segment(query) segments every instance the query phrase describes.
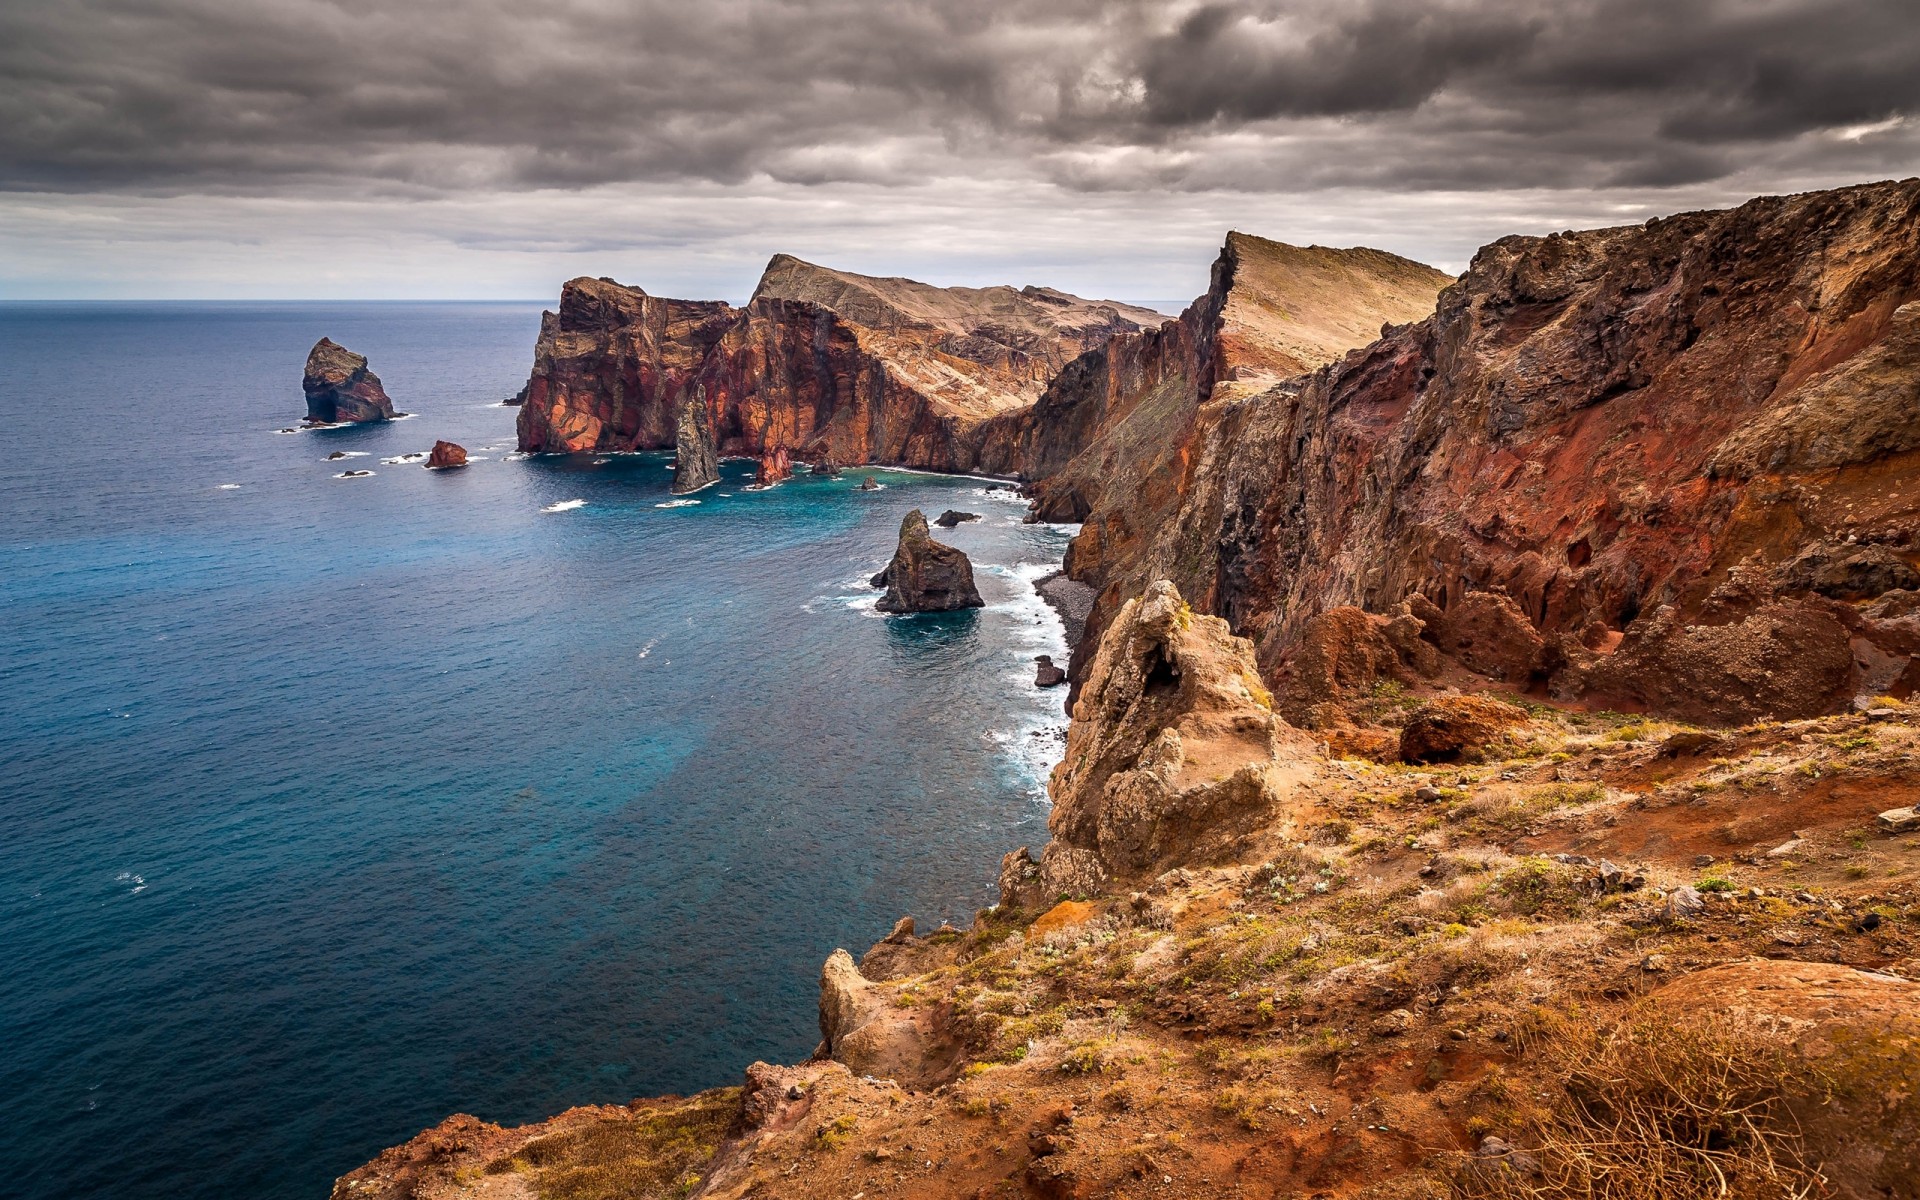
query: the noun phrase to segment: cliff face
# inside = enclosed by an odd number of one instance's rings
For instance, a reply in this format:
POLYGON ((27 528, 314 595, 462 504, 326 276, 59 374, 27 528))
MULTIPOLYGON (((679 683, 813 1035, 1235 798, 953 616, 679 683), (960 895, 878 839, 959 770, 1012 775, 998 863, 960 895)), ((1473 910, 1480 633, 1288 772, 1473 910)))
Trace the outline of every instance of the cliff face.
POLYGON ((558 315, 544 323, 519 423, 521 449, 552 452, 623 450, 671 446, 683 402, 702 404, 719 453, 756 456, 785 445, 805 459, 887 463, 955 471, 975 469, 981 426, 994 415, 1031 404, 1065 363, 1111 336, 1166 319, 1147 310, 1036 288, 943 289, 905 279, 879 279, 829 270, 783 255, 773 259, 748 305, 662 300, 606 280, 576 280, 565 286, 558 315))
POLYGON ((1164 486, 1109 490, 1071 550, 1070 573, 1103 591, 1094 629, 1148 579, 1162 575, 1255 642, 1266 675, 1285 686, 1319 616, 1342 605, 1386 615, 1405 601, 1442 649, 1482 648, 1475 670, 1590 701, 1721 720, 1827 711, 1856 693, 1912 686, 1914 630, 1859 603, 1913 582, 1920 501, 1920 180, 1752 202, 1732 211, 1685 214, 1640 226, 1494 242, 1441 298, 1437 312, 1309 376, 1246 399, 1214 394, 1178 436, 1177 470, 1164 486))
POLYGON ((673 446, 679 412, 678 397, 708 351, 735 318, 738 311, 725 303, 661 299, 607 279, 580 278, 564 285, 558 312, 544 316, 532 373, 525 389, 517 422, 519 448, 531 452, 565 452, 673 446))
POLYGON ((981 458, 982 469, 1026 477, 1042 520, 1084 520, 1107 492, 1161 491, 1176 475, 1183 437, 1200 405, 1211 399, 1246 396, 1324 364, 1379 337, 1382 326, 1426 317, 1450 277, 1431 268, 1377 250, 1294 246, 1231 232, 1213 268, 1210 288, 1172 324, 1111 338, 1103 347, 1068 365, 1031 409, 997 419, 986 435, 981 458))

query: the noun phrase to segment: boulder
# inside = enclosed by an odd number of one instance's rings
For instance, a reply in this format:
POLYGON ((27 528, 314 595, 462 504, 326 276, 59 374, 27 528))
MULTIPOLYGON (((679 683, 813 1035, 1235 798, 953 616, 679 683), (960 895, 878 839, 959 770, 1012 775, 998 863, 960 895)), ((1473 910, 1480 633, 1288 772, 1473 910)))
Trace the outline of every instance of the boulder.
POLYGON ((302 383, 308 410, 305 420, 313 424, 356 423, 393 419, 398 416, 378 377, 369 370, 367 359, 323 337, 312 349, 307 360, 302 383))
POLYGON ((873 476, 869 475, 864 477, 861 483, 858 485, 857 490, 867 492, 882 490, 882 487, 873 476))
POLYGON ((979 514, 950 509, 943 512, 933 523, 944 528, 953 528, 964 522, 977 521, 981 519, 979 514))
POLYGON ((870 580, 873 586, 887 589, 876 607, 881 611, 899 613, 934 612, 983 607, 984 603, 974 583, 971 565, 963 551, 934 541, 923 513, 916 508, 902 521, 897 549, 890 564, 870 580))
POLYGON ((911 1088, 936 1083, 953 1065, 952 1047, 946 1046, 934 1014, 894 1004, 894 988, 867 980, 847 951, 838 948, 824 963, 820 978, 819 1019, 822 1041, 818 1055, 844 1064, 856 1074, 893 1079, 911 1088))
POLYGON ((463 467, 468 464, 467 453, 463 446, 444 440, 436 440, 424 465, 429 469, 463 467))
POLYGON ((1040 655, 1035 658, 1037 664, 1035 686, 1042 688, 1050 688, 1066 683, 1068 678, 1067 672, 1055 665, 1051 655, 1040 655))
POLYGON ((1399 755, 1402 762, 1417 764, 1461 761, 1483 756, 1488 746, 1507 730, 1528 721, 1527 711, 1506 702, 1479 696, 1441 696, 1422 705, 1409 716, 1400 736, 1399 755))

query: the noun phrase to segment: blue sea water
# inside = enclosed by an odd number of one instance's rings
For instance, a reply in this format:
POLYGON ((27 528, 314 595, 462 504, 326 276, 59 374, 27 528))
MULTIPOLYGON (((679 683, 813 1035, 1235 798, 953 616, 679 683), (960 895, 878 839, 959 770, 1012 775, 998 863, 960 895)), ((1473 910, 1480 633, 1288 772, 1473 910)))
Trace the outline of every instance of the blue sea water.
POLYGON ((743 462, 692 505, 669 507, 667 455, 525 460, 512 456, 514 410, 497 405, 523 382, 540 310, 533 304, 0 304, 0 1193, 29 1200, 108 1196, 322 1198, 334 1177, 456 1110, 514 1124, 580 1104, 731 1083, 752 1059, 795 1061, 814 1046, 817 969, 834 946, 863 949, 902 914, 961 922, 987 901, 1000 853, 1044 838, 1043 773, 1058 751, 1058 697, 1031 688, 1032 654, 1064 652, 1060 629, 1030 587, 1062 554, 1066 530, 1020 524, 1021 504, 972 480, 883 472, 884 491, 856 492, 857 475, 750 492, 743 462), (912 506, 984 513, 943 537, 972 554, 989 608, 959 616, 880 617, 863 580, 887 559, 901 515, 912 506), (297 381, 306 350, 323 334, 366 354, 409 420, 337 431, 275 433, 305 412, 297 381), (452 473, 383 460, 427 449, 438 436, 464 443, 475 463, 452 473))

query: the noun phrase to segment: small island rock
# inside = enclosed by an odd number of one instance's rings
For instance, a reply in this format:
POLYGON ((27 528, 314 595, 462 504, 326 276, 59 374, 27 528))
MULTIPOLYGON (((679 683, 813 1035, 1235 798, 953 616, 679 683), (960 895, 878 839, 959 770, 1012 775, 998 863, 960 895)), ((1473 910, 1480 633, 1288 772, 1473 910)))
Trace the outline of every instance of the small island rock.
POLYGON ((1066 683, 1068 679, 1067 672, 1056 665, 1050 655, 1036 655, 1037 670, 1036 668, 1035 686, 1042 688, 1050 688, 1066 683))
POLYGON ((436 440, 424 466, 430 469, 462 467, 468 465, 467 453, 463 446, 444 440, 436 440))
POLYGON ((984 607, 984 603, 975 586, 970 562, 961 550, 933 541, 925 515, 916 508, 902 522, 897 550, 888 567, 871 578, 872 586, 887 588, 876 607, 883 612, 932 612, 984 607))
POLYGON ((955 528, 959 523, 977 521, 981 519, 978 514, 952 509, 943 512, 933 523, 945 528, 955 528))
POLYGON ((874 477, 869 475, 863 478, 863 481, 858 486, 856 490, 867 492, 881 490, 881 486, 874 477))
POLYGON ((323 337, 312 349, 306 364, 302 384, 309 408, 305 421, 313 424, 354 423, 393 419, 398 416, 378 377, 367 369, 367 359, 323 337))

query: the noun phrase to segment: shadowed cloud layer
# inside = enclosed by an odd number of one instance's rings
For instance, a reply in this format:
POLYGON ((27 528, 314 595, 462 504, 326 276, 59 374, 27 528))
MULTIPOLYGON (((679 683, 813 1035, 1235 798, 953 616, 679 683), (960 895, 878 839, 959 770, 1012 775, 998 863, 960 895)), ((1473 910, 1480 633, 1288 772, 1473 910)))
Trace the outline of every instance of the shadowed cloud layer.
POLYGON ((0 191, 407 201, 504 194, 709 185, 779 190, 798 205, 827 185, 893 189, 957 179, 1028 193, 1305 195, 1335 188, 1381 194, 1670 189, 1724 183, 1729 192, 1910 173, 1920 161, 1920 34, 1909 0, 1581 0, 1539 5, 1497 0, 1254 0, 1201 4, 1140 0, 612 0, 413 0, 29 0, 0 9, 0 191))

